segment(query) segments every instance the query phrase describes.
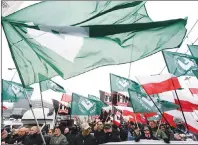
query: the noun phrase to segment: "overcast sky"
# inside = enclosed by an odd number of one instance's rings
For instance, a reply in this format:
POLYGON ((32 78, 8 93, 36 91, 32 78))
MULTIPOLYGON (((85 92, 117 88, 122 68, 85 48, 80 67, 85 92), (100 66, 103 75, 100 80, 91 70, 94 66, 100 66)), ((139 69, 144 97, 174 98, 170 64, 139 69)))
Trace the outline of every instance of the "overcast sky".
MULTIPOLYGON (((99 90, 103 90, 109 92, 110 88, 109 73, 113 73, 124 77, 128 77, 129 73, 129 63, 124 65, 110 66, 102 67, 70 79, 64 81, 62 78, 58 77, 53 78, 53 80, 63 86, 69 93, 74 92, 86 96, 89 94, 93 94, 94 95, 99 96, 99 90)), ((198 18, 198 1, 191 1, 187 2, 183 1, 149 1, 145 4, 149 15, 153 21, 157 21, 173 19, 182 18, 188 17, 188 22, 186 26, 188 32, 194 24, 198 18)), ((159 74, 165 65, 161 52, 141 60, 135 62, 131 64, 131 69, 130 78, 136 81, 135 76, 148 75, 159 74)), ((6 80, 11 80, 16 69, 11 71, 7 68, 16 68, 11 57, 7 43, 4 33, 3 32, 2 41, 2 78, 6 80)), ((190 38, 185 40, 182 45, 178 52, 186 52, 187 48, 186 44, 190 44, 196 40, 198 36, 198 23, 188 37, 190 38)), ((46 100, 51 100, 51 98, 55 98, 60 99, 62 94, 54 92, 50 90, 43 93, 43 98, 46 100)), ((33 86, 35 90, 33 94, 32 99, 40 99, 40 95, 38 83, 31 86, 33 86)), ((37 2, 27 1, 21 5, 20 9, 37 2)), ((20 82, 18 75, 17 73, 12 81, 20 82)), ((167 73, 166 68, 162 73, 167 73)), ((192 81, 195 82, 196 78, 193 78, 192 81)), ((198 42, 194 43, 198 45, 198 42)))

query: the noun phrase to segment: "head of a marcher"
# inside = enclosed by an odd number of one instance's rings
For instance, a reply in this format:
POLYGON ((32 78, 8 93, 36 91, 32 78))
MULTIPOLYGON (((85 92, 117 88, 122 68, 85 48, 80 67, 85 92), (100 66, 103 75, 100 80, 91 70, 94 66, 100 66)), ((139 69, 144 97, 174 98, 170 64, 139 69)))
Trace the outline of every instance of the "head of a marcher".
POLYGON ((69 128, 66 127, 64 131, 64 134, 68 134, 69 132, 69 128))
POLYGON ((186 130, 185 121, 184 123, 183 119, 175 117, 174 116, 174 121, 176 125, 177 128, 184 130, 186 130))
POLYGON ((149 125, 152 129, 157 127, 157 123, 154 121, 149 121, 149 125))
POLYGON ((35 135, 39 133, 39 128, 37 126, 33 126, 30 130, 30 134, 33 135, 35 135))
POLYGON ((151 135, 152 135, 150 130, 148 126, 144 126, 143 129, 144 133, 146 137, 151 137, 151 135))
POLYGON ((164 125, 160 125, 160 130, 161 130, 165 132, 166 130, 166 126, 164 125))
POLYGON ((19 129, 18 134, 20 136, 24 136, 26 133, 26 129, 27 128, 23 127, 19 129))
POLYGON ((54 136, 58 137, 59 136, 61 135, 61 131, 59 127, 56 127, 54 131, 54 136))
POLYGON ((112 133, 112 125, 110 124, 104 124, 104 132, 107 133, 112 133))
POLYGON ((31 128, 26 128, 26 134, 29 135, 31 131, 31 128))
POLYGON ((91 130, 91 128, 88 123, 83 123, 81 126, 82 132, 83 137, 84 136, 88 136, 90 134, 91 130))
POLYGON ((50 136, 54 135, 53 134, 53 130, 51 129, 49 129, 48 134, 50 136))
POLYGON ((137 125, 134 129, 135 136, 136 135, 140 135, 140 130, 138 126, 137 125))
POLYGON ((1 132, 1 138, 4 139, 8 136, 8 132, 4 129, 2 129, 1 132))
POLYGON ((98 121, 97 124, 97 130, 99 131, 103 130, 103 123, 100 121, 98 121))

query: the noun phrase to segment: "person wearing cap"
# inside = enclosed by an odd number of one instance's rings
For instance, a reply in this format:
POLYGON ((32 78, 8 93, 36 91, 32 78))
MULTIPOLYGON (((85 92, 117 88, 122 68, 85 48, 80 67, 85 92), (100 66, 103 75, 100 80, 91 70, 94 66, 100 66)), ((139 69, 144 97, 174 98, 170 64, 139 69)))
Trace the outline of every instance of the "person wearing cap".
POLYGON ((58 127, 56 127, 54 131, 54 135, 52 136, 50 141, 50 145, 68 145, 68 143, 67 139, 61 132, 60 128, 58 127))
POLYGON ((101 143, 115 142, 119 142, 122 140, 112 131, 112 129, 113 131, 112 126, 111 124, 104 124, 104 131, 105 135, 104 135, 102 140, 104 141, 101 143))
POLYGON ((74 141, 74 145, 96 145, 96 142, 95 137, 90 134, 91 132, 91 128, 88 123, 83 123, 81 126, 81 131, 82 129, 81 133, 76 136, 74 141))

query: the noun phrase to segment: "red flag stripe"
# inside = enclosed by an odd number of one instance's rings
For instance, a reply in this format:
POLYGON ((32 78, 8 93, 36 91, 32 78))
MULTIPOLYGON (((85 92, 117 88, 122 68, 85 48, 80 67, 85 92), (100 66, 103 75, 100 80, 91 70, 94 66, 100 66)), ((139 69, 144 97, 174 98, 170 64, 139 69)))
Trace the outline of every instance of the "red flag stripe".
POLYGON ((183 110, 183 111, 188 112, 193 112, 193 110, 198 110, 198 104, 194 104, 186 100, 180 100, 180 104, 179 103, 179 102, 176 98, 175 100, 175 104, 178 104, 176 105, 181 105, 181 106, 183 110))
POLYGON ((155 76, 141 77, 138 77, 139 80, 142 86, 145 90, 147 94, 152 95, 152 94, 156 94, 169 91, 174 90, 181 88, 178 78, 174 76, 168 75, 159 75, 155 76))
POLYGON ((190 90, 192 94, 198 94, 198 88, 189 88, 189 90, 190 90))
POLYGON ((4 110, 7 110, 8 108, 4 106, 2 106, 3 111, 4 110))

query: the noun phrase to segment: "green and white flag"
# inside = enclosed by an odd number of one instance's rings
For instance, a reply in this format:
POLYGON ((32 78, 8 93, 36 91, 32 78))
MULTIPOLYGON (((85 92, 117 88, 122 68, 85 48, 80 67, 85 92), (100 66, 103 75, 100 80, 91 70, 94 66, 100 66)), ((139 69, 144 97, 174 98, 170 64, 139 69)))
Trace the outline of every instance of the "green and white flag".
POLYGON ((155 53, 168 48, 174 48, 180 46, 186 33, 186 19, 179 19, 156 22, 152 22, 148 19, 148 15, 141 15, 145 13, 143 7, 145 3, 139 2, 107 2, 99 3, 95 2, 91 4, 71 2, 43 2, 17 12, 2 19, 3 28, 9 44, 11 54, 18 71, 22 83, 26 86, 39 82, 38 73, 42 74, 49 79, 58 75, 65 79, 73 77, 102 66, 110 65, 114 65, 132 62, 149 56, 155 53))
POLYGON ((4 80, 2 78, 2 100, 5 101, 14 102, 18 101, 18 99, 22 98, 24 99, 26 94, 27 94, 27 97, 31 97, 34 89, 32 87, 28 87, 24 89, 22 85, 18 83, 10 81, 4 80), (25 92, 26 90, 26 93, 25 92))
POLYGON ((130 90, 128 90, 132 106, 134 110, 134 112, 138 113, 155 112, 159 113, 158 107, 162 113, 163 112, 177 109, 179 108, 179 106, 171 102, 165 101, 166 100, 162 100, 157 96, 159 95, 152 95, 152 97, 151 95, 152 101, 148 95, 146 97, 144 93, 134 91, 129 89, 130 90))
POLYGON ((111 88, 112 92, 128 92, 128 89, 136 90, 138 92, 144 92, 143 88, 136 82, 126 78, 113 74, 110 74, 110 78, 111 88))
POLYGON ((167 51, 163 51, 163 55, 169 72, 170 73, 176 76, 180 76, 184 75, 189 76, 194 76, 193 70, 198 70, 198 65, 197 67, 198 62, 198 58, 190 56, 190 55, 174 52, 167 51))
POLYGON ((192 56, 197 57, 198 57, 198 45, 188 45, 188 47, 192 55, 192 56))
POLYGON ((74 93, 72 95, 71 111, 71 115, 99 115, 101 112, 102 107, 101 102, 90 99, 74 93))
POLYGON ((93 95, 88 95, 88 99, 94 100, 95 101, 99 101, 97 102, 102 103, 100 104, 104 107, 109 106, 107 105, 103 102, 100 100, 100 98, 93 95))
POLYGON ((56 92, 59 92, 66 93, 66 92, 63 87, 51 80, 46 80, 46 77, 40 74, 39 73, 39 78, 41 87, 39 88, 41 88, 41 92, 42 92, 46 91, 50 89, 56 92), (45 81, 42 81, 43 80, 45 81))
POLYGON ((194 75, 197 77, 198 80, 198 70, 193 70, 194 75))

